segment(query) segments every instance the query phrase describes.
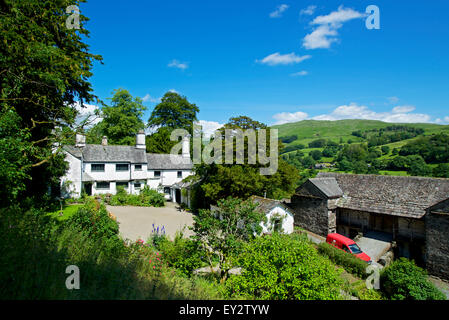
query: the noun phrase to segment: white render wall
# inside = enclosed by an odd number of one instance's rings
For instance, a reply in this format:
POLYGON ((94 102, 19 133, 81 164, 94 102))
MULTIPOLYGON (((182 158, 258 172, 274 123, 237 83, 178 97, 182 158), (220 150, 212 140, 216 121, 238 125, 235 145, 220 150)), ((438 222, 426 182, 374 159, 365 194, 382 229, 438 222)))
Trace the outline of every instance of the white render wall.
MULTIPOLYGON (((192 174, 192 170, 148 170, 148 163, 141 163, 141 170, 136 170, 136 164, 132 164, 124 162, 84 162, 81 169, 81 160, 66 152, 66 160, 69 164, 68 170, 61 180, 61 185, 67 185, 67 182, 70 181, 69 189, 70 195, 67 191, 63 196, 80 197, 82 186, 82 174, 86 173, 95 181, 92 181, 92 195, 105 194, 117 194, 116 181, 129 182, 127 189, 128 193, 139 194, 140 189, 134 187, 134 183, 138 181, 141 182, 141 189, 147 184, 152 189, 157 190, 163 194, 163 186, 170 186, 181 181, 188 176, 192 174), (92 171, 92 164, 104 164, 104 172, 96 171, 92 171), (109 189, 97 188, 97 181, 110 182, 109 189), (116 164, 128 164, 128 171, 116 171, 116 164), (162 175, 158 178, 154 177, 154 171, 160 171, 162 175), (182 177, 178 178, 178 171, 182 171, 182 177)), ((167 198, 171 198, 169 194, 167 198)))
POLYGON ((267 220, 266 224, 265 225, 262 221, 261 225, 263 230, 261 231, 264 233, 269 233, 272 231, 268 231, 274 226, 271 225, 270 220, 272 216, 278 215, 283 218, 282 223, 283 234, 284 233, 289 234, 293 233, 294 229, 294 218, 292 214, 288 211, 287 211, 280 205, 278 205, 269 212, 266 216, 267 220))
POLYGON ((170 186, 181 181, 192 174, 192 170, 154 170, 150 169, 148 172, 147 184, 153 189, 158 189, 160 185, 161 186, 170 186), (154 175, 154 171, 159 171, 161 172, 161 176, 159 178, 155 178, 154 175), (177 174, 178 172, 179 171, 183 172, 182 173, 182 178, 178 178, 177 174))
POLYGON ((62 189, 61 196, 64 197, 80 197, 81 193, 81 185, 82 187, 81 178, 81 160, 66 152, 65 155, 65 159, 69 165, 68 169, 65 175, 61 179, 61 185, 62 189))

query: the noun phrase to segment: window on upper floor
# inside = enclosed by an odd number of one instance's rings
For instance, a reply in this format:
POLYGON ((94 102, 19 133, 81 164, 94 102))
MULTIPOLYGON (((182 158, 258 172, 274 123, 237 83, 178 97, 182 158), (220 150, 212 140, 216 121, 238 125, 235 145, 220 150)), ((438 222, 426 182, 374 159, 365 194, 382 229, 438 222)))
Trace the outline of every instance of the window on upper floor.
POLYGON ((105 170, 105 164, 91 164, 91 171, 94 172, 104 172, 105 170))
POLYGON ((142 165, 140 164, 136 164, 134 167, 135 171, 141 171, 142 169, 142 165))
POLYGON ((96 189, 109 189, 110 187, 110 182, 96 182, 96 189))
POLYGON ((116 171, 128 171, 129 169, 129 165, 127 164, 116 164, 116 171))
POLYGON ((182 171, 178 171, 177 174, 177 178, 182 178, 182 171))
POLYGON ((154 171, 154 177, 156 178, 160 178, 161 174, 161 171, 154 171))

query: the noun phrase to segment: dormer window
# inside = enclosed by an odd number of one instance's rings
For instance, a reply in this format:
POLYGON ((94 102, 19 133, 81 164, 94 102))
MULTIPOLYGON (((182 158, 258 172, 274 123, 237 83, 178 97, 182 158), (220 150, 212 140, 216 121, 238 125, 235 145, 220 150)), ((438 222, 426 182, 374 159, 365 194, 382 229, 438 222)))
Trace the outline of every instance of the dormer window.
POLYGON ((154 177, 156 178, 160 178, 161 174, 161 171, 154 171, 154 177))
POLYGON ((134 166, 135 170, 136 171, 142 171, 142 165, 141 164, 137 164, 134 166))

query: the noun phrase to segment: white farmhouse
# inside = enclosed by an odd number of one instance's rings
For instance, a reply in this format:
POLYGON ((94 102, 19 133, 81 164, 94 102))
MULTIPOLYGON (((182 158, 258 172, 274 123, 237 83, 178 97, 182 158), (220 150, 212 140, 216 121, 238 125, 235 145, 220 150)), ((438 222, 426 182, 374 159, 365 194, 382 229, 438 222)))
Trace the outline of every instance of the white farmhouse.
POLYGON ((69 166, 68 170, 61 180, 61 185, 64 196, 80 197, 83 189, 88 195, 109 194, 115 194, 119 186, 124 187, 129 193, 138 194, 145 184, 152 188, 164 193, 167 199, 180 202, 180 194, 171 187, 193 173, 191 164, 189 138, 185 137, 182 143, 182 155, 158 154, 146 154, 145 133, 141 130, 136 136, 136 146, 128 146, 108 145, 107 138, 103 136, 102 145, 85 144, 85 135, 76 134, 76 143, 73 147, 68 145, 63 148, 69 166))
POLYGON ((289 208, 281 201, 255 196, 252 196, 250 199, 257 205, 256 211, 257 210, 265 215, 267 219, 266 223, 261 223, 262 229, 262 234, 268 234, 274 231, 277 231, 282 233, 289 234, 293 233, 294 229, 294 216, 290 208, 289 208))
MULTIPOLYGON (((255 210, 265 215, 266 219, 266 222, 261 222, 260 225, 262 228, 261 234, 270 234, 275 231, 280 233, 289 234, 293 233, 294 229, 294 216, 290 208, 285 205, 282 201, 259 197, 260 196, 252 196, 248 199, 258 206, 255 210)), ((211 205, 210 210, 215 213, 217 218, 221 219, 219 212, 219 208, 217 206, 211 205)), ((237 226, 242 226, 242 222, 241 220, 237 222, 237 226)))

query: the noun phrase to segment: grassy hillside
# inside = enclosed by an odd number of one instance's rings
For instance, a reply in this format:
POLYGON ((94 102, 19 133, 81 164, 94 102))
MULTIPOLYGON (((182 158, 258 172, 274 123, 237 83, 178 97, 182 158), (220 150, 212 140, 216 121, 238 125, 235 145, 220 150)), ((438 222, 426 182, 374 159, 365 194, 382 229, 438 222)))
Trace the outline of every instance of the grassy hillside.
MULTIPOLYGON (((364 131, 374 129, 379 129, 394 125, 398 125, 424 129, 426 135, 442 132, 449 134, 449 126, 437 125, 438 124, 415 123, 406 124, 400 123, 388 123, 380 121, 370 120, 350 120, 328 121, 306 120, 303 121, 273 126, 271 127, 279 130, 279 138, 295 135, 299 138, 298 139, 285 145, 286 146, 302 144, 307 147, 308 143, 317 139, 329 139, 340 144, 341 138, 345 144, 349 140, 355 142, 364 141, 363 139, 350 135, 355 131, 359 130, 364 131)), ((405 140, 395 144, 398 146, 405 144, 405 140)))

